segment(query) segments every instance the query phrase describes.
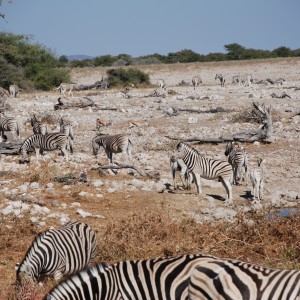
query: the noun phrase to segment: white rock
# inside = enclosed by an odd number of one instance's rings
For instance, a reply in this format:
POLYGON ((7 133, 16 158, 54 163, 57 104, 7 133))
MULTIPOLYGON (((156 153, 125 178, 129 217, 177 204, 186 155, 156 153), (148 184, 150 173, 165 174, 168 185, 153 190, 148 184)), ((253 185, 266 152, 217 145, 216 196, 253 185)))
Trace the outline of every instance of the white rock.
POLYGON ((80 215, 80 216, 84 218, 89 217, 93 216, 92 215, 91 213, 87 212, 85 212, 85 211, 81 209, 77 209, 76 213, 80 215))

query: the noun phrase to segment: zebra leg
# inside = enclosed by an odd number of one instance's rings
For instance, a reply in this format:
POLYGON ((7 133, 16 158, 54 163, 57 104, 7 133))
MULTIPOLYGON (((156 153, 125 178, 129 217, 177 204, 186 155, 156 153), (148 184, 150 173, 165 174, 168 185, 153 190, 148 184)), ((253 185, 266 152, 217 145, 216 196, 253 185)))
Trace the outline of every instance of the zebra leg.
POLYGON ((184 166, 182 166, 180 174, 180 177, 184 188, 188 189, 189 186, 188 179, 186 176, 187 172, 186 174, 187 170, 187 168, 184 164, 184 166))
POLYGON ((260 200, 263 200, 263 193, 264 185, 263 181, 261 181, 259 187, 259 196, 260 200))
POLYGON ((39 160, 40 148, 35 148, 36 156, 36 160, 39 160))
POLYGON ((68 162, 69 158, 68 157, 68 150, 67 152, 66 147, 60 149, 63 156, 65 157, 67 162, 68 162))
POLYGON ((196 185, 197 190, 197 194, 200 195, 202 193, 201 186, 201 182, 200 178, 201 178, 199 173, 193 173, 194 180, 196 185))
POLYGON ((226 180, 222 177, 220 177, 220 180, 224 187, 225 187, 227 194, 227 198, 225 202, 225 204, 229 204, 229 205, 233 204, 232 195, 232 186, 230 182, 230 180, 226 180))

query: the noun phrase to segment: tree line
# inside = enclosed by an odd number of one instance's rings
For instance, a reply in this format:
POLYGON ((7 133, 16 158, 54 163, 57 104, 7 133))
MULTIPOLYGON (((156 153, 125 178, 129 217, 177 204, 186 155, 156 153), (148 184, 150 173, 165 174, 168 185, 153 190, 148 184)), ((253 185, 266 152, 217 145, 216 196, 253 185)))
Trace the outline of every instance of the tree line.
MULTIPOLYGON (((265 58, 286 57, 293 57, 300 56, 300 49, 292 50, 284 46, 277 48, 272 51, 246 48, 236 43, 228 44, 224 46, 226 53, 210 53, 206 55, 200 54, 188 49, 170 53, 166 55, 161 55, 157 53, 134 58, 127 54, 120 54, 116 56, 108 55, 103 55, 90 59, 70 61, 66 55, 58 57, 49 49, 39 44, 32 43, 32 36, 24 35, 17 35, 9 33, 0 32, 0 63, 1 67, 0 78, 0 86, 7 89, 10 84, 17 84, 26 89, 39 90, 48 90, 59 85, 61 82, 70 82, 70 68, 79 67, 96 67, 98 66, 119 68, 117 67, 151 64, 163 64, 221 61, 232 60, 239 60, 265 58)), ((139 78, 144 82, 145 78, 138 73, 139 78)), ((123 69, 120 76, 123 78, 125 73, 123 69)), ((136 74, 128 74, 131 76, 136 76, 136 74)))

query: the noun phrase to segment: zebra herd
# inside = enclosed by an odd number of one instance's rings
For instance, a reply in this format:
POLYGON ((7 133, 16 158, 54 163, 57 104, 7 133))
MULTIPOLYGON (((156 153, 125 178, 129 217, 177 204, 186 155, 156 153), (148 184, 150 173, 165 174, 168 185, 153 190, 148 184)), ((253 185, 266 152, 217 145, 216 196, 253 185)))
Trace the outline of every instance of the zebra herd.
POLYGON ((89 225, 75 221, 63 226, 59 229, 50 229, 41 233, 34 239, 23 260, 16 268, 16 280, 19 285, 26 284, 28 278, 34 281, 41 281, 47 276, 52 276, 57 281, 56 286, 50 290, 44 299, 49 300, 115 300, 119 299, 130 300, 157 300, 161 299, 178 300, 218 299, 247 300, 257 299, 288 300, 299 300, 300 294, 300 270, 276 270, 238 260, 219 258, 204 254, 188 254, 150 259, 120 261, 111 265, 104 263, 94 264, 97 246, 96 235, 89 225))

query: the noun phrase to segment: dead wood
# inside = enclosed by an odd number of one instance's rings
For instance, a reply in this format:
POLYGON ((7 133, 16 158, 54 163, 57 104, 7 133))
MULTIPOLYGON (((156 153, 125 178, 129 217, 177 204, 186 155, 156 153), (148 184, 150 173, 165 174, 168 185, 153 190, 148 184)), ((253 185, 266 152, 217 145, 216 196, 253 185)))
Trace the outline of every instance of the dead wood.
POLYGON ((83 97, 78 99, 64 99, 60 97, 58 99, 58 104, 55 104, 54 109, 55 110, 65 109, 72 108, 81 108, 97 106, 91 99, 87 97, 83 97))
POLYGON ((204 110, 191 109, 181 108, 176 108, 172 107, 173 111, 177 111, 175 112, 181 111, 193 113, 212 113, 227 112, 231 112, 231 110, 225 109, 221 107, 218 107, 214 109, 204 110))
POLYGON ((114 163, 114 165, 101 166, 93 169, 93 170, 97 170, 101 172, 102 170, 109 169, 113 170, 116 169, 121 169, 128 168, 133 169, 137 172, 142 176, 147 176, 147 173, 143 170, 137 166, 132 164, 122 163, 124 164, 114 163))
POLYGON ((148 95, 144 96, 147 97, 160 97, 165 98, 166 96, 166 94, 162 93, 160 93, 156 90, 153 91, 153 92, 148 95))
POLYGON ((12 155, 19 154, 19 151, 22 144, 22 141, 12 141, 10 142, 0 142, 0 154, 7 154, 12 155))
POLYGON ((291 98, 289 95, 284 92, 279 96, 279 94, 278 96, 275 92, 271 94, 271 97, 274 98, 291 98))
POLYGON ((253 103, 254 109, 255 114, 256 113, 257 117, 261 117, 263 121, 263 125, 260 129, 256 130, 249 130, 242 132, 240 132, 230 136, 225 136, 217 138, 213 137, 214 138, 193 137, 189 138, 184 138, 186 139, 176 137, 166 136, 167 138, 175 140, 179 140, 185 142, 211 143, 216 144, 221 143, 225 143, 228 141, 235 141, 252 143, 256 141, 260 141, 265 143, 269 143, 273 142, 273 129, 271 111, 272 108, 258 103, 253 103))

